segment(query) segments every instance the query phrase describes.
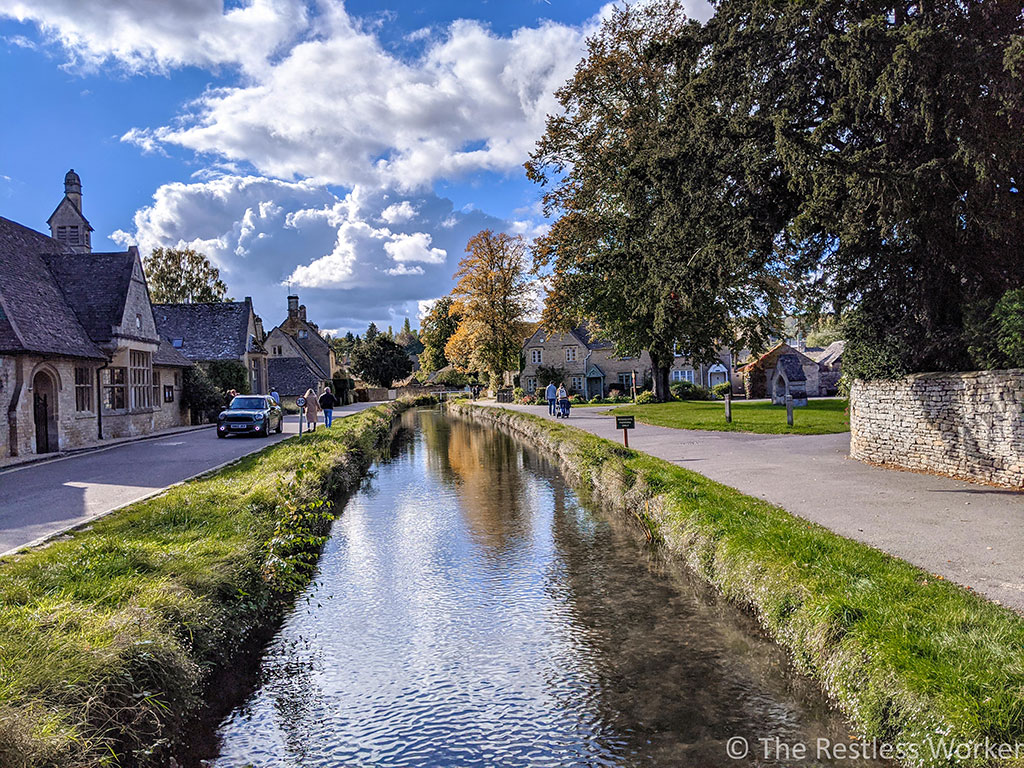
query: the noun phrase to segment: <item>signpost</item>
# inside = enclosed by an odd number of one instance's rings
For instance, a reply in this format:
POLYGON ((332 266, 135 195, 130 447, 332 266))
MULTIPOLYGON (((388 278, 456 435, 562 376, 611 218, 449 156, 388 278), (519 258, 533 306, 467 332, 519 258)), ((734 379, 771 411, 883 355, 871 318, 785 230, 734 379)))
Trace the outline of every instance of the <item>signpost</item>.
POLYGON ((303 397, 297 397, 295 403, 296 401, 296 406, 300 409, 299 416, 299 435, 301 435, 303 430, 303 418, 302 409, 306 404, 306 399, 303 397))
POLYGON ((725 392, 725 417, 726 423, 732 423, 732 397, 731 392, 725 392))
POLYGON ((628 430, 635 429, 635 417, 631 415, 629 416, 616 416, 616 428, 623 431, 624 446, 628 448, 628 430))

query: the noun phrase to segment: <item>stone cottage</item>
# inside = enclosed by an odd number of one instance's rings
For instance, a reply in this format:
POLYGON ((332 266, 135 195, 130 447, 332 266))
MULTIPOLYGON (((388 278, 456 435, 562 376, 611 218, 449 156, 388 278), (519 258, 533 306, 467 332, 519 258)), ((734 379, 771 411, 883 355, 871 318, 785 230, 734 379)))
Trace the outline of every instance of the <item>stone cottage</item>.
MULTIPOLYGON (((802 352, 780 341, 766 353, 750 361, 739 369, 743 376, 747 399, 769 398, 776 402, 785 402, 785 398, 791 382, 800 384, 796 387, 804 399, 809 396, 820 396, 824 394, 821 388, 819 363, 802 352)), ((790 392, 796 400, 796 391, 790 392)))
POLYGON ((204 365, 224 361, 238 361, 247 372, 250 393, 265 394, 269 391, 267 358, 262 321, 254 312, 251 297, 246 297, 243 301, 182 304, 153 304, 153 311, 160 334, 170 340, 172 347, 193 363, 204 365))
MULTIPOLYGON (((645 386, 652 379, 652 368, 649 353, 643 352, 636 356, 619 356, 610 341, 593 338, 586 325, 582 325, 564 334, 540 327, 524 342, 523 351, 525 362, 520 377, 521 385, 528 394, 534 394, 540 386, 537 370, 542 366, 560 368, 566 371, 566 387, 572 393, 578 393, 589 399, 598 396, 608 396, 611 387, 618 387, 627 393, 631 388, 634 377, 638 388, 645 386)), ((669 373, 669 384, 687 381, 702 386, 709 387, 731 380, 733 373, 732 354, 724 348, 713 361, 698 364, 683 353, 675 354, 669 373)))
POLYGON ((331 382, 334 375, 343 370, 331 345, 321 334, 318 326, 307 319, 305 306, 300 304, 298 295, 289 295, 287 318, 268 335, 265 344, 269 354, 268 366, 269 384, 277 390, 283 401, 291 401, 302 395, 310 388, 320 391, 331 382))
POLYGON ((158 335, 139 253, 134 246, 123 252, 92 253, 90 227, 82 214, 81 181, 71 170, 65 178, 65 197, 50 218, 52 238, 7 219, 0 219, 0 459, 64 450, 106 438, 138 435, 187 423, 187 415, 180 408, 182 371, 191 364, 158 335))

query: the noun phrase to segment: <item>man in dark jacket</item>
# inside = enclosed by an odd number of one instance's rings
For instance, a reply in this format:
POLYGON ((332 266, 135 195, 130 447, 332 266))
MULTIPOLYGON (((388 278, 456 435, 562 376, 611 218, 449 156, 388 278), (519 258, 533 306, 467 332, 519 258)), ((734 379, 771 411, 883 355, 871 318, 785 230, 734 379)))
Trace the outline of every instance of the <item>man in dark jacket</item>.
POLYGON ((319 405, 324 414, 325 424, 327 428, 331 428, 333 417, 333 410, 337 404, 337 401, 330 389, 325 387, 318 400, 319 405))

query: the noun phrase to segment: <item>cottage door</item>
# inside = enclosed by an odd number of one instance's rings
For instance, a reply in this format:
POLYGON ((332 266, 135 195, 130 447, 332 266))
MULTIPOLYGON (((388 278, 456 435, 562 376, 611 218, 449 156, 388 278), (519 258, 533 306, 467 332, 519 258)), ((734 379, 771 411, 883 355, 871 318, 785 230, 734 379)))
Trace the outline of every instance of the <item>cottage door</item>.
POLYGON ((38 391, 34 393, 34 418, 36 441, 36 453, 44 453, 49 452, 49 406, 47 394, 40 394, 38 391))

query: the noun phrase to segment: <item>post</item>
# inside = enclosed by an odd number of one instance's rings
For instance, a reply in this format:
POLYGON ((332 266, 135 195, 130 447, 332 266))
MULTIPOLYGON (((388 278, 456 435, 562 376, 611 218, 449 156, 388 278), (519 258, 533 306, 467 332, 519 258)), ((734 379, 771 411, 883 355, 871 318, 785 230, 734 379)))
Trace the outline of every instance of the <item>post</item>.
POLYGON ((725 392, 725 417, 726 423, 732 423, 731 404, 732 397, 731 392, 725 392))
POLYGON ((623 433, 624 447, 628 448, 628 429, 622 429, 623 433))
POLYGON ((788 426, 792 427, 794 423, 793 398, 791 394, 787 394, 785 399, 786 403, 787 413, 787 422, 788 426))

